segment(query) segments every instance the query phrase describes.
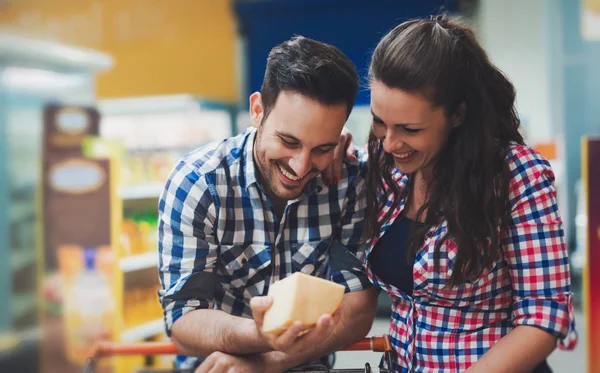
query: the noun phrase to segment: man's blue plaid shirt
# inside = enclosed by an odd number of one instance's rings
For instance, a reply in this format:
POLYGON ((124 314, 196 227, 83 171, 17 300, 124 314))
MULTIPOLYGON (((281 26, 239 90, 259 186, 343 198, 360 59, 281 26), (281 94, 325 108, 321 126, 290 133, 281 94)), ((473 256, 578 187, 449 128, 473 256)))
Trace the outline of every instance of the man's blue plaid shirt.
MULTIPOLYGON (((309 183, 300 197, 288 202, 281 221, 277 221, 269 199, 259 185, 253 157, 253 146, 256 130, 250 129, 237 136, 202 147, 183 158, 176 166, 167 182, 159 203, 159 274, 163 289, 159 291, 168 335, 174 322, 187 312, 204 308, 215 308, 236 316, 251 317, 249 301, 252 296, 266 295, 270 284, 298 271, 329 279, 345 286, 347 292, 361 290, 371 285, 361 265, 332 270, 329 252, 333 242, 338 241, 362 260, 364 255, 358 244, 362 231, 365 210, 364 189, 365 165, 344 163, 341 181, 332 187, 325 186, 319 175, 309 183)), ((178 356, 177 367, 185 368, 197 365, 198 359, 178 356)))

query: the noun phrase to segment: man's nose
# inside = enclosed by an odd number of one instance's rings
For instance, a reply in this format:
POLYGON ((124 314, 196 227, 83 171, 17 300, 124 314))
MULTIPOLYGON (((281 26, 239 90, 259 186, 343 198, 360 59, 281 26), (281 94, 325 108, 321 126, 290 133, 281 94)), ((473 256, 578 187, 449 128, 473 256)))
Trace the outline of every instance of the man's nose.
POLYGON ((305 176, 310 172, 311 168, 311 157, 310 152, 306 151, 298 153, 291 158, 289 162, 289 165, 296 175, 301 178, 305 176))

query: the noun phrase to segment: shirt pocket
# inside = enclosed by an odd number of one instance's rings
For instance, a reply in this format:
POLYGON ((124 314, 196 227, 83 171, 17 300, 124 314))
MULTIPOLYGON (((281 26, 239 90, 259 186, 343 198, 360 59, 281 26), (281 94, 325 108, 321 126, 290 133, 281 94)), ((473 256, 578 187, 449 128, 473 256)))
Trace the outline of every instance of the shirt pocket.
POLYGON ((328 254, 331 242, 331 239, 292 244, 290 247, 293 272, 302 272, 311 275, 321 277, 328 273, 328 269, 329 259, 328 254))
POLYGON ((249 292, 251 296, 262 295, 267 268, 271 265, 271 249, 268 245, 254 244, 250 245, 232 245, 225 250, 221 249, 221 262, 224 273, 228 278, 228 282, 233 288, 229 290, 238 290, 242 292, 249 292))

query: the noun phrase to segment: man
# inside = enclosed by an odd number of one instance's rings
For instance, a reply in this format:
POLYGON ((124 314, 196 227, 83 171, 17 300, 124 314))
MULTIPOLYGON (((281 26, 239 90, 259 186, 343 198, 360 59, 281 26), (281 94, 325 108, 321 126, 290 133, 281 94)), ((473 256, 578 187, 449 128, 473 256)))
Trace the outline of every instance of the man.
POLYGON ((195 367, 200 360, 191 356, 206 358, 196 372, 280 372, 323 356, 363 337, 368 333, 374 316, 377 293, 370 285, 361 266, 335 267, 330 259, 331 248, 343 245, 356 255, 364 217, 363 172, 359 164, 343 163, 340 181, 330 186, 325 185, 320 174, 330 164, 343 127, 352 109, 358 88, 358 77, 353 63, 335 47, 302 37, 294 37, 270 51, 261 92, 250 95, 250 112, 253 128, 235 137, 200 148, 180 161, 171 175, 159 202, 159 225, 160 277, 164 290, 160 291, 167 331, 183 355, 177 358, 178 368, 195 367), (279 337, 261 334, 262 317, 273 300, 266 296, 270 284, 298 271, 330 279, 345 286, 347 292, 338 311, 331 315, 323 315, 316 327, 305 329, 295 324, 279 337))

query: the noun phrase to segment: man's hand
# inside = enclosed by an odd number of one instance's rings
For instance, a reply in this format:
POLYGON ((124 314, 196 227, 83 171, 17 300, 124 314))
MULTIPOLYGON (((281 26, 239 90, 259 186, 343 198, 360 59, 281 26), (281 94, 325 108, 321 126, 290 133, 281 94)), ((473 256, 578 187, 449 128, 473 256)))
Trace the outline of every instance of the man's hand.
POLYGON ((254 373, 258 372, 265 373, 282 373, 283 370, 271 364, 267 364, 265 360, 259 355, 249 355, 242 357, 235 356, 220 352, 214 352, 205 359, 202 363, 195 371, 195 373, 254 373))
POLYGON ((350 131, 344 126, 340 136, 339 142, 334 151, 333 159, 331 163, 321 174, 323 179, 327 185, 335 184, 340 180, 341 176, 342 165, 345 158, 352 162, 356 161, 357 159, 355 155, 355 147, 353 141, 353 137, 350 131))
POLYGON ((273 298, 269 296, 260 296, 258 297, 253 297, 250 302, 254 320, 258 331, 274 350, 283 352, 294 357, 299 352, 309 348, 313 348, 327 338, 332 332, 335 319, 332 315, 325 314, 320 317, 315 326, 309 327, 305 327, 298 321, 289 326, 281 335, 275 335, 262 332, 263 322, 265 313, 271 306, 273 302, 273 298))

